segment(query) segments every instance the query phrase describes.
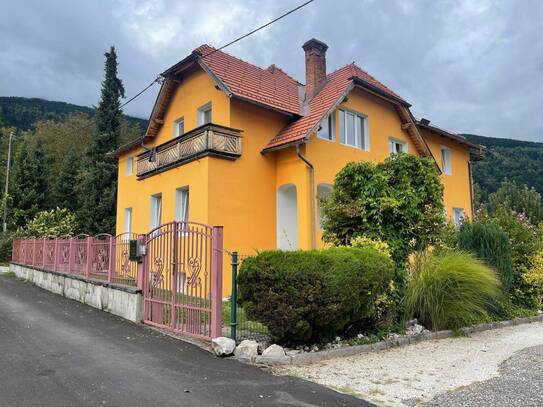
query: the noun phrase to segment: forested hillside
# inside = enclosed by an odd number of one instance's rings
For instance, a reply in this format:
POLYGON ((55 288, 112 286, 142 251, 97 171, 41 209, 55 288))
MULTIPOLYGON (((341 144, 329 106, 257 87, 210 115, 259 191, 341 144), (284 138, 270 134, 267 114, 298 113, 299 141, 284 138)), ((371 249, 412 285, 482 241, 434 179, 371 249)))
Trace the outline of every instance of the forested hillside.
POLYGON ((481 196, 481 200, 486 200, 489 194, 495 192, 500 186, 502 182, 506 179, 513 181, 520 185, 526 184, 530 187, 534 187, 539 193, 543 193, 543 143, 523 141, 509 139, 486 137, 469 134, 463 134, 470 141, 483 145, 487 147, 487 151, 483 160, 474 163, 473 168, 473 175, 475 183, 480 186, 481 196))
MULTIPOLYGON (((34 123, 41 121, 62 121, 68 116, 73 113, 83 113, 93 118, 96 109, 88 107, 76 105, 68 103, 37 98, 13 97, 0 97, 0 127, 14 127, 22 131, 30 129, 34 123)), ((143 132, 147 124, 146 120, 125 115, 124 117, 130 125, 137 125, 143 132)))

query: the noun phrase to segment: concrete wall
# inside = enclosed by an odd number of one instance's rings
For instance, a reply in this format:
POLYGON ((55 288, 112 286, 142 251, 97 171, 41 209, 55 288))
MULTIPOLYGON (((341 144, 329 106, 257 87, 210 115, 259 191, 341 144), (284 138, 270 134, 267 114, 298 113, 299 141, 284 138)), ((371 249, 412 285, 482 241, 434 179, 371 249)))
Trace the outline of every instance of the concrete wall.
POLYGON ((26 280, 44 289, 113 314, 137 323, 141 322, 143 313, 143 298, 141 292, 135 288, 127 287, 96 281, 87 281, 74 276, 69 276, 57 273, 45 271, 12 263, 10 266, 10 271, 14 272, 18 277, 26 280))

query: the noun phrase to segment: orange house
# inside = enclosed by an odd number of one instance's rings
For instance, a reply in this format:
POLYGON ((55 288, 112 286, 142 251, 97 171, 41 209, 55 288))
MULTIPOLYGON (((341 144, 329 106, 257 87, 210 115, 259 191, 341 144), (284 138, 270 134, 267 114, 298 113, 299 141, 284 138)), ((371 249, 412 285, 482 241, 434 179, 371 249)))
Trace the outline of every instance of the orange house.
POLYGON ((462 137, 430 125, 428 119, 416 120, 410 111, 410 103, 353 63, 328 73, 326 66, 326 44, 313 38, 304 44, 306 76, 304 85, 274 65, 261 68, 206 45, 200 46, 190 55, 164 72, 162 86, 150 116, 149 126, 144 137, 120 148, 116 153, 119 163, 117 225, 117 233, 129 232, 144 233, 161 224, 175 220, 188 220, 224 226, 224 248, 248 254, 267 249, 306 249, 322 247, 319 198, 329 193, 337 172, 348 162, 360 160, 381 161, 391 154, 405 152, 434 159, 442 174, 446 212, 455 221, 472 216, 472 193, 470 158, 481 149, 462 137))

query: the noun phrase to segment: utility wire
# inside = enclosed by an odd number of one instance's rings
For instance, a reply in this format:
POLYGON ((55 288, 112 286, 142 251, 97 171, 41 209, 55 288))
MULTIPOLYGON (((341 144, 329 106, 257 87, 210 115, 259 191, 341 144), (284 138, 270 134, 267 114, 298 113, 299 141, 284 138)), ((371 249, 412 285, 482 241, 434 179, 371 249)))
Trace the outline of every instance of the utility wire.
MULTIPOLYGON (((308 5, 315 0, 309 0, 286 12, 272 20, 243 35, 212 51, 202 56, 204 58, 209 56, 233 44, 238 42, 284 18, 302 8, 308 5)), ((144 88, 129 99, 125 102, 120 105, 120 109, 124 107, 136 99, 144 93, 154 85, 161 82, 161 77, 159 74, 155 79, 144 88)), ((71 133, 79 132, 88 128, 95 124, 94 121, 78 129, 71 131, 71 133)))
POLYGON ((247 37, 257 32, 278 21, 289 15, 306 6, 313 2, 315 0, 310 0, 305 2, 272 20, 264 24, 244 35, 239 37, 228 43, 202 56, 204 58, 209 56, 247 37))

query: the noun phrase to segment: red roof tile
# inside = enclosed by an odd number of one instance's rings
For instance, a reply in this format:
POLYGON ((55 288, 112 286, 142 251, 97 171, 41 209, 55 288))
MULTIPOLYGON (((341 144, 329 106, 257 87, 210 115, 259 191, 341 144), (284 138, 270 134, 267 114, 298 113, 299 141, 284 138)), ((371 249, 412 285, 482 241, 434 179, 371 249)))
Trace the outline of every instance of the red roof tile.
POLYGON ((299 83, 283 71, 273 65, 267 69, 263 69, 221 51, 217 51, 209 45, 203 45, 194 50, 202 55, 202 60, 212 71, 228 88, 236 96, 267 105, 273 108, 294 114, 299 114, 300 110, 299 89, 299 83))
POLYGON ((309 114, 289 124, 277 135, 272 139, 266 147, 267 149, 302 140, 309 135, 308 133, 316 126, 327 112, 349 88, 353 83, 352 78, 356 77, 365 81, 396 98, 402 99, 401 97, 363 70, 354 64, 350 64, 328 75, 326 84, 322 89, 309 103, 309 114))
POLYGON ((207 45, 203 45, 194 50, 201 55, 203 61, 228 89, 236 96, 269 106, 275 109, 302 116, 286 126, 283 130, 270 141, 266 148, 276 147, 296 141, 303 140, 337 101, 340 96, 353 84, 352 78, 357 78, 366 82, 392 97, 402 100, 400 96, 353 63, 339 69, 328 75, 326 84, 310 102, 307 110, 308 114, 302 115, 302 102, 299 90, 301 84, 282 70, 274 65, 264 69, 254 65, 207 45))

